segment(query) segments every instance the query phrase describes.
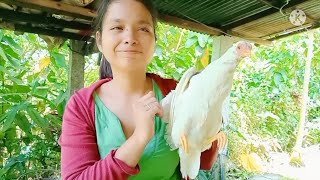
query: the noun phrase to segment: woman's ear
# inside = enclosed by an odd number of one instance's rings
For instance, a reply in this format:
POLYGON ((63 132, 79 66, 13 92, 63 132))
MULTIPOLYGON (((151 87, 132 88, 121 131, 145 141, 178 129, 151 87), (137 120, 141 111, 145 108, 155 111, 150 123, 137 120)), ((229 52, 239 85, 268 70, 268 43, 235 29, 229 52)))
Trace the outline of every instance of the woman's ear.
POLYGON ((100 52, 102 52, 102 35, 100 31, 97 31, 96 34, 96 44, 100 52))

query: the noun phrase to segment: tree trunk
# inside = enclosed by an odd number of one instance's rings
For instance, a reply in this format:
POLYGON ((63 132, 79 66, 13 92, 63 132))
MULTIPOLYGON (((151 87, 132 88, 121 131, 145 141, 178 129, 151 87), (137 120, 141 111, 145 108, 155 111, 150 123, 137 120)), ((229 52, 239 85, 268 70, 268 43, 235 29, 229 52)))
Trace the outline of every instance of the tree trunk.
POLYGON ((296 142, 291 155, 290 159, 290 163, 295 165, 300 166, 304 164, 302 160, 301 155, 302 144, 304 133, 304 127, 307 114, 307 105, 309 100, 308 93, 308 89, 310 78, 311 63, 313 56, 313 52, 314 46, 313 48, 314 40, 314 35, 313 31, 308 31, 308 50, 306 60, 304 77, 303 90, 303 96, 301 104, 300 119, 298 126, 298 130, 296 142))

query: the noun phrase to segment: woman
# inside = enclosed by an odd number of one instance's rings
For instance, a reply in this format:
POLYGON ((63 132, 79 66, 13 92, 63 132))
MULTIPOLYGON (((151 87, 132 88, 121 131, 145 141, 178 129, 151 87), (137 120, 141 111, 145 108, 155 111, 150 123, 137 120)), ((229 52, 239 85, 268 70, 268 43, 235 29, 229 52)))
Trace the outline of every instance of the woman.
MULTIPOLYGON (((99 50, 108 61, 102 62, 111 67, 103 67, 101 73, 107 69, 112 71, 105 73, 109 76, 88 87, 80 90, 71 97, 66 107, 63 119, 62 132, 59 142, 61 146, 61 170, 63 179, 181 179, 179 168, 179 157, 177 151, 171 151, 164 138, 166 124, 162 123, 161 117, 163 110, 159 102, 176 84, 175 80, 164 79, 156 75, 146 73, 146 68, 153 56, 156 38, 155 32, 156 20, 156 14, 153 8, 147 1, 131 0, 112 0, 103 2, 98 13, 96 39, 99 50)), ((213 143, 213 149, 202 154, 203 163, 202 167, 210 168, 216 156, 216 143, 213 143)))

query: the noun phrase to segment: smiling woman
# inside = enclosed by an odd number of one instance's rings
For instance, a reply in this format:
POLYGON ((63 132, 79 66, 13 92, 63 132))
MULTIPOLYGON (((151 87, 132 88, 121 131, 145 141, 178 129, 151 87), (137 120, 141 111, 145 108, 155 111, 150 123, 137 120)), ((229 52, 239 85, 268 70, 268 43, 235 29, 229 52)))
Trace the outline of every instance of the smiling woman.
MULTIPOLYGON (((112 0, 110 1, 103 1, 98 11, 98 16, 95 23, 96 24, 95 28, 97 33, 96 37, 100 39, 98 45, 102 40, 102 30, 105 34, 105 28, 111 33, 119 34, 121 31, 126 30, 123 27, 124 20, 127 20, 126 16, 127 17, 133 16, 127 13, 131 12, 118 5, 118 7, 114 8, 115 14, 111 12, 110 10, 106 11, 110 4, 118 1, 112 0), (107 18, 110 23, 108 23, 109 27, 102 27, 105 25, 104 22, 107 21, 105 17, 108 14, 112 14, 114 19, 112 19, 112 16, 107 18), (125 19, 120 20, 122 19, 116 15, 117 14, 122 14, 122 17, 125 19), (123 12, 127 12, 125 15, 123 12)), ((143 0, 145 1, 139 1, 143 6, 140 5, 139 9, 143 8, 142 12, 137 9, 136 12, 140 14, 142 13, 146 13, 145 11, 147 8, 147 14, 142 14, 147 18, 137 19, 138 21, 137 25, 139 25, 138 27, 140 32, 144 32, 150 36, 152 36, 156 41, 156 35, 155 31, 157 23, 157 15, 158 15, 156 10, 153 6, 151 2, 143 0), (151 17, 151 22, 150 20, 151 17)), ((105 58, 109 56, 103 56, 103 60, 101 61, 100 70, 100 78, 102 79, 108 77, 113 77, 112 70, 110 64, 111 59, 105 58)), ((136 48, 130 49, 134 51, 142 52, 140 49, 140 51, 136 48)), ((155 46, 148 43, 150 48, 154 48, 155 46)), ((155 41, 151 40, 150 42, 152 43, 155 41)), ((111 35, 109 38, 113 38, 111 35)), ((130 6, 126 8, 131 8, 130 6)))
MULTIPOLYGON (((102 66, 102 71, 111 70, 106 76, 89 87, 80 90, 71 97, 66 107, 63 119, 62 132, 59 142, 61 146, 61 170, 63 179, 181 179, 181 174, 179 170, 179 157, 176 150, 172 151, 165 141, 166 124, 161 119, 163 108, 158 102, 176 86, 176 81, 169 79, 164 79, 154 74, 146 73, 146 67, 151 60, 155 49, 155 40, 156 14, 149 1, 127 0, 110 0, 102 3, 97 20, 96 42, 99 49, 105 58, 104 62, 108 67, 102 66)), ((205 167, 210 167, 216 154, 213 150, 202 158, 211 163, 205 167)))

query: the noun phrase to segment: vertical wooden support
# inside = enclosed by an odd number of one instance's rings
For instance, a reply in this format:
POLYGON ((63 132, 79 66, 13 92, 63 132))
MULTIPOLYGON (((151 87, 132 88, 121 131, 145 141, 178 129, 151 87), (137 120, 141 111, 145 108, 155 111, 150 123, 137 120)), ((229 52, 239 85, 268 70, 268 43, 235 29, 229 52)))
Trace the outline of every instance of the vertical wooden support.
POLYGON ((86 42, 74 40, 70 40, 70 49, 71 47, 70 54, 69 70, 68 79, 68 95, 69 97, 77 90, 81 89, 84 85, 84 68, 85 64, 84 55, 83 56, 84 52, 83 48, 85 43, 86 42))
POLYGON ((232 44, 236 42, 241 40, 241 39, 237 37, 222 36, 218 36, 213 38, 213 42, 212 57, 212 61, 216 60, 222 56, 226 51, 226 50, 230 48, 232 44))

